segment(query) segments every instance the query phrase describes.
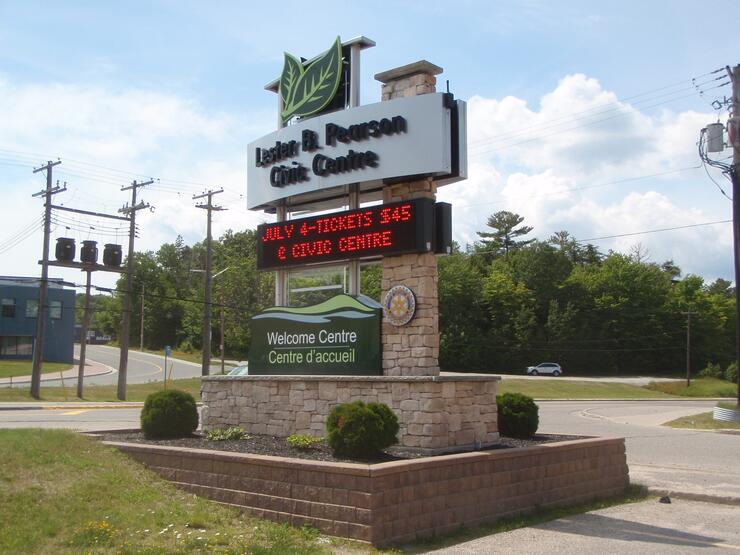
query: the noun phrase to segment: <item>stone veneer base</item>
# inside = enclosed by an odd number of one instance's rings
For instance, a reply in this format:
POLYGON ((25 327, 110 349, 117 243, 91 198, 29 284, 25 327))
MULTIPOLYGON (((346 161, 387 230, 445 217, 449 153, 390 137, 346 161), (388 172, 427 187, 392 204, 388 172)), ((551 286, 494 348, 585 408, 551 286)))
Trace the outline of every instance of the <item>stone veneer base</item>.
POLYGON ((298 526, 311 525, 326 534, 370 542, 376 545, 400 544, 470 526, 483 524, 539 509, 580 504, 594 499, 615 496, 625 491, 629 483, 624 438, 605 439, 589 438, 514 449, 504 449, 372 464, 338 463, 106 441, 182 489, 213 500, 235 506, 255 516, 298 526))
POLYGON ((386 403, 399 418, 399 428, 398 445, 427 454, 437 454, 489 446, 499 442, 496 398, 497 382, 501 379, 496 376, 467 375, 453 376, 211 376, 202 378, 201 395, 203 406, 201 421, 203 430, 240 426, 253 433, 286 437, 292 434, 326 435, 325 422, 332 408, 338 404, 357 400, 386 403))

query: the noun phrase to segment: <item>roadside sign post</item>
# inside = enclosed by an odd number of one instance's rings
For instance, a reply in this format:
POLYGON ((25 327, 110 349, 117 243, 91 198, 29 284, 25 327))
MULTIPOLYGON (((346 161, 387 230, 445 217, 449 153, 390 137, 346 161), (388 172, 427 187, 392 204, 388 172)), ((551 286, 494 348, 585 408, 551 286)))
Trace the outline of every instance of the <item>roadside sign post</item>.
POLYGON ((164 367, 164 389, 166 390, 167 377, 168 359, 172 352, 172 350, 171 346, 167 345, 164 349, 165 362, 164 367))

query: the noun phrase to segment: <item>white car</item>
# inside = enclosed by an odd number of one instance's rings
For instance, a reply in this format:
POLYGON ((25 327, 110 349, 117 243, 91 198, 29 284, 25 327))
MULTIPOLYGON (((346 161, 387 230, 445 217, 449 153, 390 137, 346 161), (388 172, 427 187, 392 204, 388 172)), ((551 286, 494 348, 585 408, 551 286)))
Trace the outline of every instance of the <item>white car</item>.
POLYGON ((240 364, 229 371, 227 375, 236 376, 248 375, 248 362, 240 362, 240 364))
POLYGON ((526 371, 526 374, 529 375, 536 376, 542 374, 548 374, 552 375, 556 377, 561 375, 563 371, 560 365, 556 363, 545 362, 537 365, 538 366, 529 366, 526 371))

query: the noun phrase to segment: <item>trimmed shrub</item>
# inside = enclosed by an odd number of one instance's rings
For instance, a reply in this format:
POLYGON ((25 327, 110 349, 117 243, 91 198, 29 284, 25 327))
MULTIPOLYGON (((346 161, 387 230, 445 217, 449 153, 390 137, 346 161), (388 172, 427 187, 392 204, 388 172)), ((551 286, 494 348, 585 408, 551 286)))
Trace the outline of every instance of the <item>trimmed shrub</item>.
POLYGON ((335 455, 365 458, 373 455, 397 442, 397 435, 399 428, 398 419, 386 404, 378 403, 365 403, 361 401, 345 404, 339 404, 332 409, 326 421, 327 437, 327 442, 335 455))
POLYGON ((306 450, 314 448, 321 444, 323 442, 323 438, 304 434, 293 434, 286 438, 287 443, 291 446, 302 450, 306 450))
POLYGON ((732 362, 734 363, 729 364, 724 373, 724 379, 733 383, 737 383, 738 379, 738 372, 736 362, 732 362))
POLYGON ((146 400, 140 418, 142 430, 147 438, 177 438, 190 436, 197 427, 199 418, 194 398, 189 393, 177 390, 163 390, 149 395, 146 400))
POLYGON ((234 426, 223 429, 216 429, 210 430, 205 433, 205 437, 210 440, 220 441, 233 440, 240 440, 249 439, 247 432, 242 428, 238 426, 234 426))
POLYGON ((724 379, 724 373, 720 365, 715 363, 709 362, 706 367, 699 372, 700 377, 708 377, 720 379, 724 379))
POLYGON ((499 431, 502 435, 515 438, 531 438, 536 432, 539 424, 538 407, 531 397, 518 393, 507 393, 497 396, 498 420, 499 431))

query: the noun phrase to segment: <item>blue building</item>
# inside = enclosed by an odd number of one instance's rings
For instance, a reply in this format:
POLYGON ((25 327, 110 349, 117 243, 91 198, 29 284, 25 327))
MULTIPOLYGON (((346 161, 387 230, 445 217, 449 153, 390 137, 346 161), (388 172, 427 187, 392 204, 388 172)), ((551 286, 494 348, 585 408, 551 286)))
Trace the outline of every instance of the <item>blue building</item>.
MULTIPOLYGON (((33 347, 36 335, 39 291, 39 278, 31 278, 0 276, 0 359, 31 359, 33 355, 33 347)), ((48 305, 43 360, 73 364, 74 360, 75 290, 67 289, 51 280, 48 287, 48 305)))

